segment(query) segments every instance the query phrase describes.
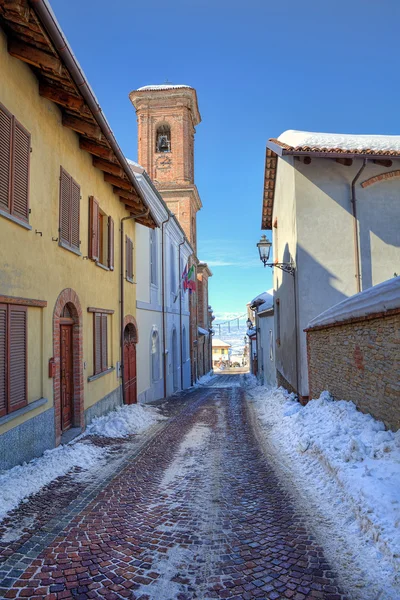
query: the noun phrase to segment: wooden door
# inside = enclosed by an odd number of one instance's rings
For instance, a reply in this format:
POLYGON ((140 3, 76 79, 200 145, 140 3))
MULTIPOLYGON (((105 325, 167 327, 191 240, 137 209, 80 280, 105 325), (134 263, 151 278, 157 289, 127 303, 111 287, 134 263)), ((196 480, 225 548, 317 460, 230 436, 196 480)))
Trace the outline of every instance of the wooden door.
POLYGON ((60 334, 61 345, 60 352, 61 403, 61 428, 63 432, 71 427, 73 420, 73 328, 71 324, 62 324, 60 334))
POLYGON ((136 363, 136 337, 133 325, 128 325, 125 330, 124 339, 124 379, 125 401, 126 404, 132 404, 137 402, 137 386, 136 363))

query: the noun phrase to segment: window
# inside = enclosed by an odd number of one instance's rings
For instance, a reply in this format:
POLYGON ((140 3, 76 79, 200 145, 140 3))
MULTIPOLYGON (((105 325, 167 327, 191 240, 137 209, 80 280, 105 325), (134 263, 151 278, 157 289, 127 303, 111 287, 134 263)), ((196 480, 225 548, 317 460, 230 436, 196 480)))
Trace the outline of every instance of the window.
POLYGON ((183 326, 182 333, 182 359, 184 363, 187 359, 187 341, 186 330, 185 326, 183 326))
POLYGON ((156 152, 159 153, 171 152, 171 136, 170 127, 167 125, 162 125, 157 128, 156 137, 156 152))
POLYGON ((151 355, 152 377, 152 381, 154 382, 159 380, 159 337, 157 329, 154 328, 152 331, 151 340, 151 355))
POLYGON ((171 293, 175 295, 177 292, 176 275, 175 254, 175 249, 173 245, 171 243, 170 252, 170 269, 171 289, 171 293))
POLYGON ((107 313, 95 312, 94 315, 94 374, 96 375, 105 371, 108 370, 108 348, 107 313))
POLYGON ((112 270, 114 269, 114 222, 111 216, 107 216, 100 208, 98 202, 92 195, 89 199, 89 257, 95 262, 112 270))
POLYGON ((225 354, 226 352, 226 351, 223 347, 221 350, 221 354, 225 354))
POLYGON ((151 284, 157 285, 157 235, 155 229, 150 229, 150 276, 151 284))
POLYGON ((80 248, 80 187, 70 175, 61 167, 60 182, 60 218, 59 233, 60 245, 74 250, 79 252, 80 248))
POLYGON ((30 154, 30 134, 15 118, 4 106, 0 104, 0 210, 28 223, 29 209, 29 176, 30 154))
POLYGON ((126 253, 126 278, 129 282, 133 283, 133 243, 131 239, 127 236, 126 237, 125 243, 126 253))
POLYGON ((277 299, 275 304, 276 306, 276 343, 279 347, 280 343, 280 339, 281 333, 280 329, 281 327, 280 308, 280 301, 281 300, 277 299))
POLYGON ((0 416, 10 413, 26 405, 27 403, 27 308, 23 306, 0 304, 0 416))

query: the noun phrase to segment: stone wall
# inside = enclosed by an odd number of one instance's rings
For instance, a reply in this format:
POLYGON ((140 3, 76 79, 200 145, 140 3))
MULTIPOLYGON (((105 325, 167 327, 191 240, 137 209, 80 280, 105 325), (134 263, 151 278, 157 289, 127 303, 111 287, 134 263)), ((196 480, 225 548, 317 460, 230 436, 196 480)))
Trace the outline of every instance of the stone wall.
POLYGON ((370 413, 376 418, 383 421, 387 427, 396 430, 400 428, 400 308, 383 313, 378 313, 351 319, 337 323, 322 325, 307 329, 307 345, 310 398, 317 398, 323 390, 327 390, 337 399, 352 400, 362 412, 370 413))

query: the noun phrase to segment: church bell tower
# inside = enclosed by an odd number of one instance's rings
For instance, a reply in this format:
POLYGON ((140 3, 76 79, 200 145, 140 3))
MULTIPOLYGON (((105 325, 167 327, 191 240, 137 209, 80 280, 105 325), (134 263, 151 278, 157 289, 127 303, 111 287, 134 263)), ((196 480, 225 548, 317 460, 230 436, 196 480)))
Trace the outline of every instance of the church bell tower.
POLYGON ((136 110, 138 122, 138 161, 145 169, 157 187, 168 207, 176 216, 195 252, 197 252, 196 214, 202 205, 194 180, 194 143, 195 127, 200 123, 201 119, 198 107, 196 91, 189 86, 165 84, 163 85, 145 86, 131 92, 130 98, 136 110))

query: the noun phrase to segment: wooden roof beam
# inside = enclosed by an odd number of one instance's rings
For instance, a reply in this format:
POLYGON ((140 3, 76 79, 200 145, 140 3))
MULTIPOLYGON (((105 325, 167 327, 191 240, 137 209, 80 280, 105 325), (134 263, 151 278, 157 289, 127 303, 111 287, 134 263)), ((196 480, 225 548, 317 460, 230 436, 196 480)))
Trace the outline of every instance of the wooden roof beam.
POLYGON ((93 157, 92 161, 94 166, 102 171, 118 177, 123 177, 123 170, 118 164, 112 163, 97 157, 93 157))
POLYGON ((9 38, 8 43, 8 51, 10 55, 24 62, 39 68, 45 68, 55 72, 61 75, 62 71, 62 64, 59 59, 45 52, 34 47, 12 38, 9 38))
POLYGON ((8 11, 18 16, 20 21, 27 23, 29 20, 30 12, 29 5, 27 0, 4 0, 2 4, 5 11, 8 11))
POLYGON ((351 158, 336 158, 335 160, 336 162, 345 166, 352 166, 353 162, 353 159, 351 158))
POLYGON ((386 159, 377 159, 373 160, 373 163, 378 165, 383 166, 388 168, 392 166, 393 162, 392 160, 386 159))
POLYGON ((78 111, 82 109, 84 103, 82 98, 71 94, 63 90, 58 87, 39 81, 39 94, 44 97, 66 108, 78 111))
POLYGON ((101 138, 101 132, 100 128, 96 125, 68 114, 63 114, 62 119, 62 124, 66 127, 71 129, 78 133, 89 136, 89 137, 100 140, 101 138))
POLYGON ((136 204, 138 206, 140 206, 141 202, 138 196, 135 194, 119 188, 118 187, 114 187, 114 193, 120 197, 121 199, 129 201, 136 204))
POLYGON ((114 186, 122 188, 122 189, 127 190, 131 192, 134 192, 134 190, 131 183, 127 180, 117 177, 108 173, 104 173, 104 180, 114 186))
POLYGON ((104 146, 100 145, 93 141, 83 137, 81 137, 79 143, 81 149, 86 151, 97 157, 110 161, 112 161, 114 156, 112 150, 104 146))

